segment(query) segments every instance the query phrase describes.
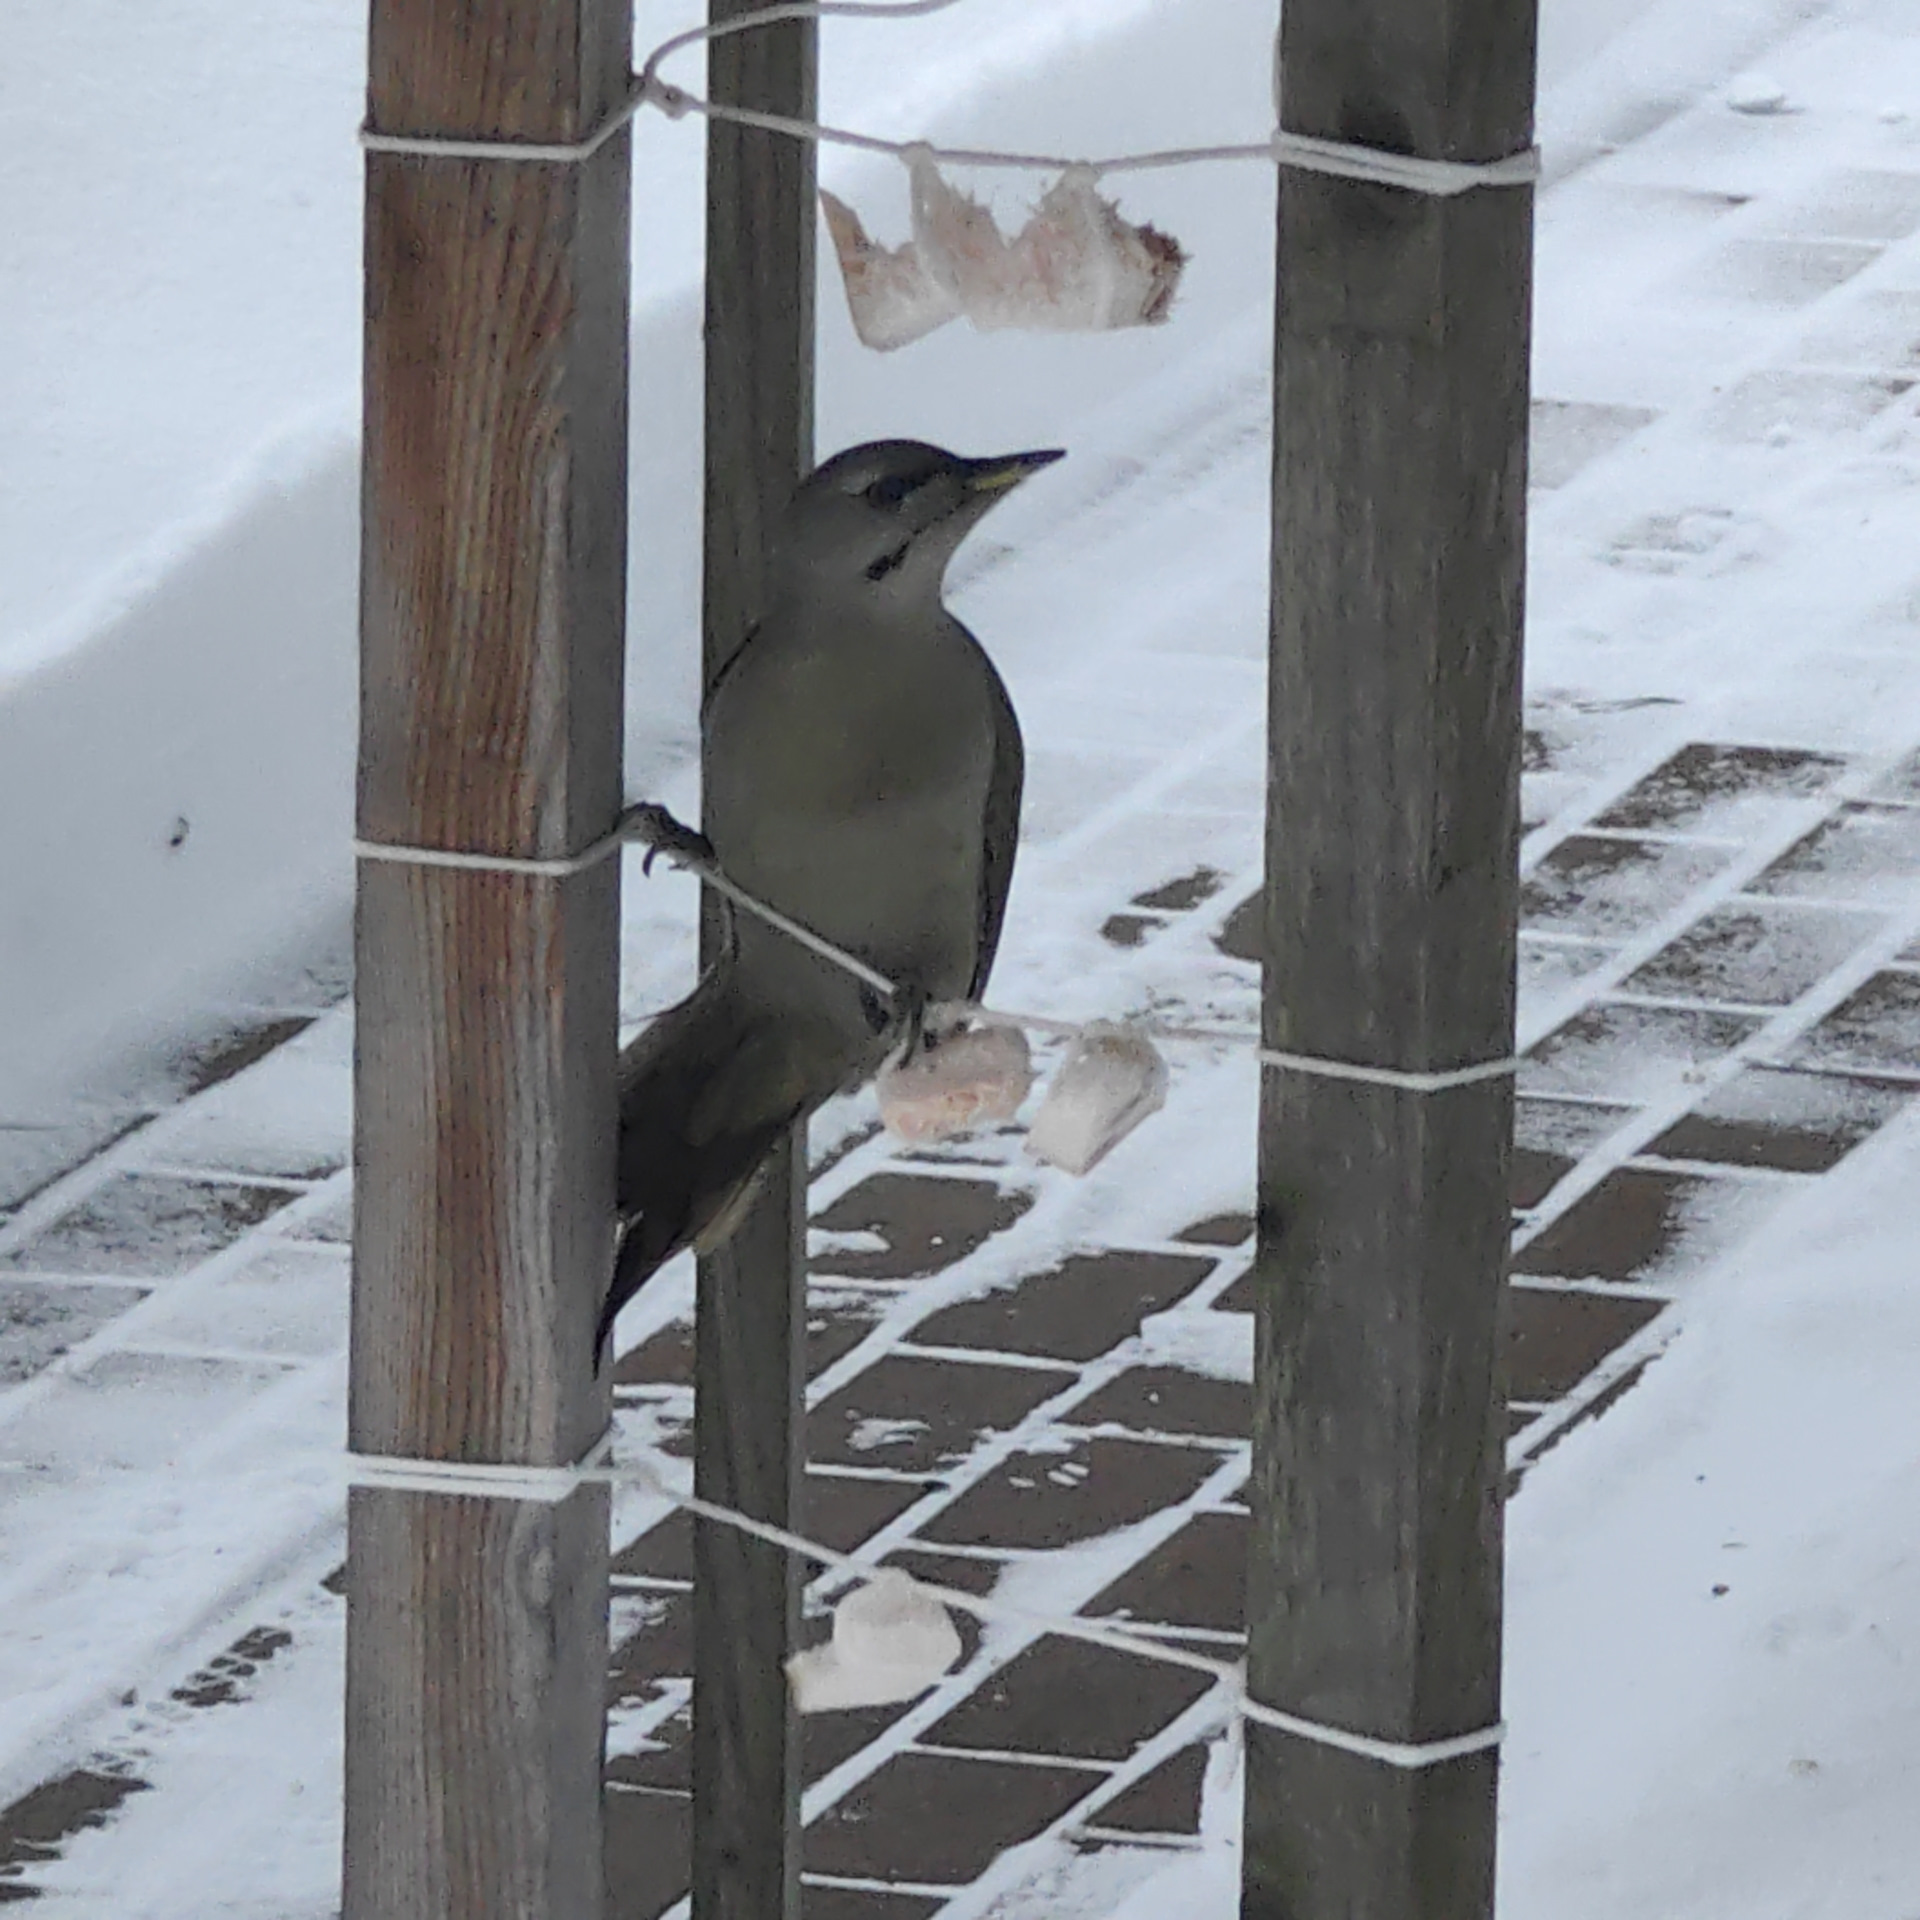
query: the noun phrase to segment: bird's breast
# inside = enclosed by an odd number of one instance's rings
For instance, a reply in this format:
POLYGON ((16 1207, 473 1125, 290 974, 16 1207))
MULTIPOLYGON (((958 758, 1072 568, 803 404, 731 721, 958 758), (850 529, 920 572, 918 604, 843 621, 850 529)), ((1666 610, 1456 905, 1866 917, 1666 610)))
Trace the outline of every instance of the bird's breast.
POLYGON ((723 680, 709 711, 703 822, 724 868, 747 889, 897 977, 910 972, 949 993, 964 990, 977 942, 986 798, 993 767, 995 718, 986 663, 962 628, 953 627, 952 642, 912 649, 844 643, 769 648, 723 680))

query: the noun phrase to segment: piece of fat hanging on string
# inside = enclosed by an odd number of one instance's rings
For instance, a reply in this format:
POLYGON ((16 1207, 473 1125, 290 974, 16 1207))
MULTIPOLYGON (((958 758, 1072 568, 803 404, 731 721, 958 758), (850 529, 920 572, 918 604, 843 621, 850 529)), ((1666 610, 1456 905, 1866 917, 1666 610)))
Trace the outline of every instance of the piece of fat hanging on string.
POLYGON ((1072 166, 1045 192, 1026 225, 1010 239, 1002 233, 990 209, 949 185, 926 149, 914 148, 906 155, 911 191, 912 239, 891 249, 870 238, 855 210, 829 192, 819 196, 843 274, 854 329, 864 345, 879 351, 897 350, 962 315, 981 330, 1098 331, 1164 323, 1170 313, 1187 256, 1177 241, 1149 225, 1134 225, 1099 191, 1092 168, 1072 166))

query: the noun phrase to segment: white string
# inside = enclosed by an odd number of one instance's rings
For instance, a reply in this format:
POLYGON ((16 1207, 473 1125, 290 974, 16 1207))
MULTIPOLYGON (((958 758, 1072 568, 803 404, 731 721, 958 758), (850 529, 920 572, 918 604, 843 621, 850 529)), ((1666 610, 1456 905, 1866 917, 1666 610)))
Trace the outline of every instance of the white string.
POLYGON ((385 134, 363 124, 358 141, 364 151, 415 157, 532 162, 574 165, 590 160, 632 120, 645 100, 643 93, 631 84, 627 94, 593 133, 581 141, 569 143, 474 139, 438 136, 385 134))
POLYGON ((1523 1063, 1519 1057, 1511 1056, 1440 1071, 1416 1071, 1388 1068, 1263 1048, 1257 1052, 1261 1063, 1315 1077, 1383 1086, 1419 1093, 1436 1092, 1515 1075, 1523 1063))
POLYGON ((704 117, 828 145, 887 154, 908 162, 918 156, 948 165, 1055 172, 1082 170, 1092 175, 1169 169, 1190 165, 1263 159, 1294 170, 1391 186, 1436 197, 1452 197, 1477 187, 1531 184, 1540 176, 1540 155, 1537 146, 1490 162, 1463 162, 1433 159, 1279 130, 1261 142, 1159 150, 1087 160, 1073 156, 946 146, 924 141, 895 141, 815 121, 701 98, 654 76, 647 83, 646 101, 675 118, 691 112, 704 117))
POLYGON ((553 1466, 441 1460, 348 1451, 344 1456, 350 1485, 412 1492, 512 1499, 542 1504, 558 1504, 585 1485, 596 1483, 607 1473, 616 1430, 610 1424, 576 1463, 553 1466))
MULTIPOLYGON (((547 858, 504 856, 356 840, 353 849, 360 858, 420 866, 563 877, 591 868, 624 845, 646 840, 634 821, 638 808, 628 810, 614 829, 575 855, 547 858)), ((1329 1080, 1384 1086, 1413 1093, 1439 1092, 1516 1074, 1523 1063, 1517 1055, 1435 1071, 1400 1069, 1260 1047, 1256 1057, 1265 1065, 1329 1080)), ((891 1000, 900 996, 899 984, 857 956, 755 896, 733 880, 713 861, 667 848, 667 857, 767 924, 891 1000)), ((936 1028, 968 1021, 1070 1038, 1082 1033, 1086 1024, 1033 1013, 987 1008, 967 1001, 930 1007, 927 1020, 936 1028)), ((1249 1036, 1232 1030, 1190 1026, 1133 1018, 1124 1023, 1147 1038, 1244 1046, 1249 1036)))
POLYGON ((364 126, 359 137, 363 150, 419 157, 580 164, 596 155, 646 104, 675 119, 690 114, 811 142, 959 166, 1103 174, 1260 159, 1289 169, 1389 186, 1435 197, 1451 197, 1477 188, 1532 184, 1541 174, 1538 147, 1484 163, 1434 159, 1277 129, 1264 141, 1160 150, 1088 160, 1072 156, 940 146, 923 141, 900 141, 703 97, 661 79, 658 69, 668 57, 695 45, 781 22, 839 17, 907 18, 940 12, 958 0, 899 0, 885 6, 864 0, 784 0, 777 4, 686 30, 657 45, 634 77, 627 96, 589 137, 570 143, 386 134, 364 126))
POLYGON ((523 857, 427 848, 357 839, 352 843, 355 857, 374 861, 446 869, 503 872, 548 877, 567 877, 596 865, 624 844, 618 831, 601 837, 573 856, 523 857))
MULTIPOLYGON (((778 1525, 674 1489, 650 1462, 611 1463, 612 1427, 572 1466, 549 1467, 446 1461, 351 1453, 344 1456, 350 1485, 434 1494, 505 1498, 552 1504, 589 1485, 635 1485, 698 1518, 747 1535, 836 1571, 867 1580, 878 1568, 778 1525)), ((1238 1715, 1302 1739, 1406 1770, 1418 1770, 1498 1746, 1504 1737, 1503 1723, 1428 1743, 1395 1742, 1293 1714, 1249 1697, 1242 1667, 1138 1634, 1119 1623, 1038 1613, 916 1578, 916 1587, 930 1599, 987 1623, 1002 1623, 1205 1674, 1230 1692, 1238 1715)))

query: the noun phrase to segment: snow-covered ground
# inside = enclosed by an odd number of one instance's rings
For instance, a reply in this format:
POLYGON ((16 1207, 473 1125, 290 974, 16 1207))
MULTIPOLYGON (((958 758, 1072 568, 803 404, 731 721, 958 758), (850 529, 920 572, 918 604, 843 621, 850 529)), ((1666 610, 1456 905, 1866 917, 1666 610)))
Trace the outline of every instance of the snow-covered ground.
MULTIPOLYGON (((351 755, 359 8, 315 0, 255 18, 199 0, 131 17, 96 0, 17 22, 0 86, 0 175, 13 208, 0 254, 0 409, 15 458, 0 483, 0 1122, 60 1122, 163 1105, 163 1115, 0 1221, 0 1290, 17 1339, 27 1298, 69 1356, 1 1392, 0 1647, 0 1804, 99 1751, 131 1756, 147 1789, 33 1873, 48 1920, 330 1913, 337 1846, 338 1612, 313 1584, 337 1556, 343 1162, 350 1022, 296 965, 344 908, 351 755), (173 1106, 127 1063, 130 1044, 176 1040, 216 1003, 320 1018, 244 1075, 173 1106), (203 1713, 166 1693, 263 1617, 293 1637, 232 1713, 203 1713), (167 1206, 212 1169, 230 1219, 212 1239, 167 1206), (110 99, 72 167, 66 72, 110 99)), ((1920 14, 1912 0, 1549 0, 1544 29, 1529 683, 1550 760, 1532 779, 1528 861, 1538 876, 1677 746, 1725 740, 1812 757, 1805 782, 1647 829, 1687 882, 1541 908, 1522 1040, 1537 1041, 1605 996, 1627 1006, 1706 912, 1809 912, 1712 998, 1746 1009, 1734 1050, 1674 1073, 1650 1040, 1544 1048, 1524 1092, 1633 1100, 1574 1151, 1520 1258, 1624 1162, 1679 1186, 1700 1169, 1654 1137, 1736 1069, 1790 1057, 1866 979, 1920 980, 1920 866, 1896 768, 1920 735, 1920 14), (1839 850, 1775 880, 1810 830, 1839 850)), ((1569 1397, 1511 1509, 1502 1911, 1513 1920, 1647 1913, 1701 1920, 1913 1920, 1920 1912, 1920 1395, 1915 1203, 1920 1117, 1909 1108, 1829 1173, 1720 1180, 1698 1205, 1733 1200, 1668 1267, 1610 1289, 1533 1258, 1534 1288, 1674 1304, 1624 1360, 1660 1355, 1600 1419, 1569 1397)), ((1075 1017, 1167 1000, 1235 1017, 1251 992, 1211 939, 1257 872, 1271 187, 1251 167, 1126 180, 1125 209, 1175 232, 1196 256, 1170 327, 1095 341, 945 333, 888 360, 853 345, 837 285, 822 285, 822 445, 906 431, 973 448, 1060 442, 1074 457, 995 515, 955 572, 956 601, 1004 663, 1033 749, 1032 791, 998 997, 1075 1017), (1099 930, 1142 889, 1205 863, 1222 876, 1216 903, 1136 948, 1099 930)), ((1270 0, 967 0, 944 18, 829 29, 828 114, 886 132, 1101 150, 1257 136, 1266 123, 1270 0)), ((698 131, 646 119, 637 138, 633 673, 629 787, 683 800, 692 699, 698 131)), ((1251 1078, 1232 1061, 1181 1060, 1171 1108, 1084 1186, 1043 1185, 1028 1216, 898 1305, 816 1387, 839 1393, 928 1313, 1089 1245, 1152 1247, 1250 1190, 1251 1078)), ((1233 1910, 1231 1750, 1216 1748, 1195 1845, 1074 1850, 1050 1832, 953 1892, 950 1917, 1225 1915, 1233 1910)), ((633 1017, 685 984, 689 887, 628 874, 625 993, 633 1017)), ((829 156, 822 175, 884 234, 905 227, 899 169, 829 156)), ((1086 1553, 1017 1564, 1029 1604, 1078 1605, 1108 1576, 1086 1553)), ((1889 1110, 1920 1077, 1920 1039, 1892 1022, 1871 1064, 1889 1110)), ((1170 1327, 1082 1374, 1182 1358, 1170 1327)), ((823 1821, 863 1788, 858 1756, 813 1790, 823 1821)), ((635 1338, 681 1306, 670 1285, 632 1310, 635 1338)), ((830 1201, 880 1164, 876 1145, 836 1170, 830 1201)), ((945 1710, 937 1701, 885 1736, 897 1749, 945 1710)), ((642 7, 643 45, 687 10, 642 7)))

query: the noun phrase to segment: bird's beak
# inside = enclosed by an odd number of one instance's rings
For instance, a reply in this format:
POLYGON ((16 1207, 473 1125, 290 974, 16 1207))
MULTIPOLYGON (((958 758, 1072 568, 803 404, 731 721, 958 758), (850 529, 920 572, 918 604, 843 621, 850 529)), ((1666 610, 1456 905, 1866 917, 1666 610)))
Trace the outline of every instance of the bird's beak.
POLYGON ((990 499, 1006 492, 1034 473, 1064 457, 1064 449, 1046 449, 984 458, 963 463, 963 483, 968 493, 990 499))

